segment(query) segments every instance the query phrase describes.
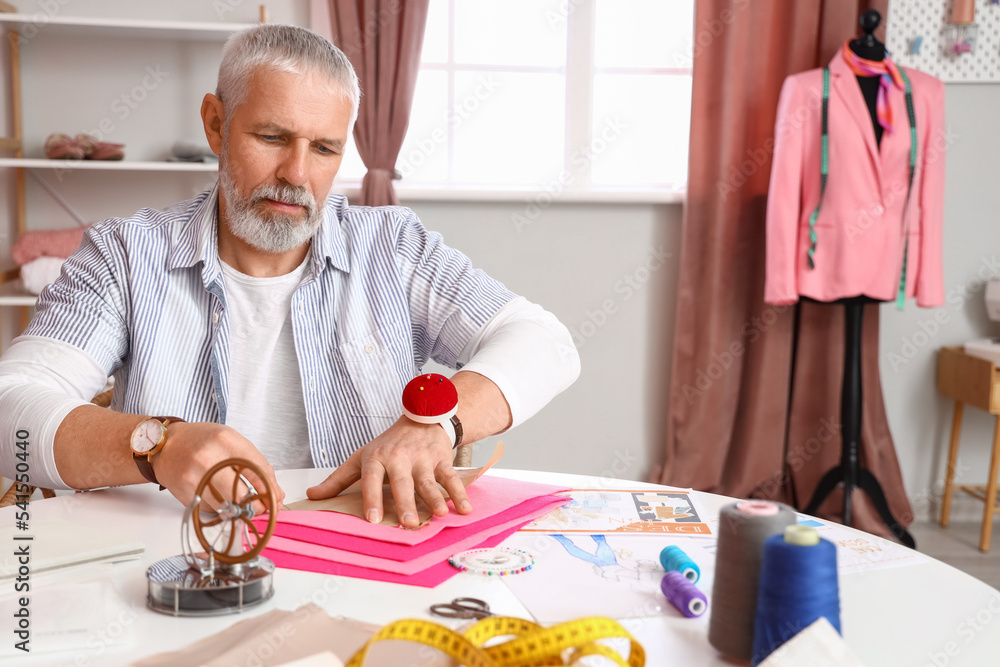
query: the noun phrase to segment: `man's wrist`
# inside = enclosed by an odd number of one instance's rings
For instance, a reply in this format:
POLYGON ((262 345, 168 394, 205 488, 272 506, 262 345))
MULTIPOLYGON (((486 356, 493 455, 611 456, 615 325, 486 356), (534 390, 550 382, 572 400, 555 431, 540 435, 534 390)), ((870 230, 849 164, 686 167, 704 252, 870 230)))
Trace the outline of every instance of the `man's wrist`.
POLYGON ((160 422, 163 427, 162 441, 153 450, 143 454, 132 448, 132 456, 142 476, 148 481, 158 485, 161 491, 166 489, 158 480, 153 467, 153 462, 165 448, 168 435, 167 427, 172 424, 185 422, 181 418, 162 416, 154 416, 145 419, 136 426, 130 438, 130 448, 137 432, 144 423, 153 420, 160 422))

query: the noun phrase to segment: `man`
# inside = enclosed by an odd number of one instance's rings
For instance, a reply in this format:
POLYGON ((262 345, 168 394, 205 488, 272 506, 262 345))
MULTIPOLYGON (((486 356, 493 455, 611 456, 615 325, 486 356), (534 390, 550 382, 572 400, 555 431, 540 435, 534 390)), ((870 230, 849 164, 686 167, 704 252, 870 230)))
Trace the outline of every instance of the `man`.
POLYGON ((17 450, 12 434, 28 433, 32 484, 60 488, 90 488, 155 480, 186 504, 207 468, 226 458, 241 457, 258 464, 275 489, 274 468, 338 466, 326 481, 308 491, 311 498, 330 497, 360 478, 367 519, 381 521, 383 478, 388 478, 404 526, 417 525, 417 495, 439 516, 449 511, 437 483, 447 490, 459 513, 472 510, 451 464, 454 443, 443 427, 401 417, 401 389, 429 357, 461 371, 454 376, 465 443, 498 433, 527 418, 576 378, 580 364, 567 330, 550 314, 508 291, 423 227, 412 211, 400 207, 352 208, 330 190, 355 119, 360 95, 356 76, 345 56, 322 37, 301 28, 266 24, 233 36, 224 48, 216 95, 205 95, 201 111, 208 142, 220 158, 219 186, 160 212, 144 208, 129 219, 111 219, 92 227, 60 278, 41 295, 32 323, 0 360, 0 473, 13 478, 17 450), (165 442, 153 457, 134 456, 131 443, 146 436, 151 415, 167 425, 165 442), (116 378, 112 411, 88 404, 110 374, 116 378))

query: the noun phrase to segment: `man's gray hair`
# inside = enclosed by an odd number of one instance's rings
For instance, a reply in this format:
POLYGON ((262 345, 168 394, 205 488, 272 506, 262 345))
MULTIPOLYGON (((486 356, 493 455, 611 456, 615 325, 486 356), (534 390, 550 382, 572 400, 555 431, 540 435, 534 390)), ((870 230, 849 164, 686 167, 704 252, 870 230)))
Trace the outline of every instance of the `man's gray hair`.
POLYGON ((227 129, 234 110, 245 101, 254 73, 261 69, 291 73, 299 73, 312 69, 327 75, 344 99, 352 103, 351 130, 357 117, 360 97, 360 90, 357 75, 346 55, 328 40, 315 32, 296 26, 277 24, 263 24, 234 34, 225 43, 219 71, 216 95, 224 104, 224 122, 227 129))

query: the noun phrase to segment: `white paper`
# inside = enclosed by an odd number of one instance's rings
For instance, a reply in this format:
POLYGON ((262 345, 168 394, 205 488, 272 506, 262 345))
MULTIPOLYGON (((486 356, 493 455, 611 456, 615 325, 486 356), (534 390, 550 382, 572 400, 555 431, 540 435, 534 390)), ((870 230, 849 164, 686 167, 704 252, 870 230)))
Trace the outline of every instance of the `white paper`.
MULTIPOLYGON (((140 611, 129 606, 118 593, 111 577, 111 565, 83 569, 86 575, 70 581, 65 572, 39 577, 32 575, 28 609, 30 616, 30 641, 28 645, 31 653, 87 649, 98 653, 115 646, 128 646, 134 643, 136 622, 140 611)), ((23 608, 19 602, 24 593, 13 592, 0 597, 0 618, 10 619, 13 627, 16 613, 23 608)), ((16 642, 22 641, 9 632, 10 641, 0 643, 0 657, 17 656, 22 657, 26 654, 16 648, 16 642)))
POLYGON ((799 524, 815 527, 821 537, 837 545, 838 574, 870 571, 917 564, 928 561, 930 557, 891 541, 868 533, 846 528, 839 524, 813 519, 799 515, 799 524))
POLYGON ((710 542, 699 538, 670 537, 658 539, 627 535, 533 534, 519 533, 504 541, 504 545, 529 551, 536 561, 530 571, 501 578, 540 623, 557 623, 592 615, 599 615, 622 619, 669 615, 683 617, 667 600, 659 587, 665 573, 659 562, 660 550, 671 544, 679 546, 699 565, 703 575, 696 585, 706 595, 710 594, 714 556, 700 546, 710 542))
POLYGON ((661 538, 666 535, 711 536, 711 531, 705 519, 706 515, 689 491, 681 490, 574 489, 560 494, 572 498, 571 503, 552 511, 521 529, 526 532, 604 534, 655 535, 661 538))
POLYGON ((811 667, 865 667, 858 657, 852 652, 842 638, 825 617, 821 617, 773 652, 758 667, 801 667, 807 665, 811 667))
MULTIPOLYGON (((106 525, 91 525, 59 519, 31 519, 29 531, 19 531, 14 524, 0 529, 0 544, 27 548, 31 576, 57 569, 77 565, 105 562, 117 562, 139 558, 144 550, 144 543, 134 536, 106 525), (20 539, 31 536, 30 540, 20 539)), ((5 579, 17 576, 21 564, 14 548, 4 550, 0 558, 0 584, 5 579)))

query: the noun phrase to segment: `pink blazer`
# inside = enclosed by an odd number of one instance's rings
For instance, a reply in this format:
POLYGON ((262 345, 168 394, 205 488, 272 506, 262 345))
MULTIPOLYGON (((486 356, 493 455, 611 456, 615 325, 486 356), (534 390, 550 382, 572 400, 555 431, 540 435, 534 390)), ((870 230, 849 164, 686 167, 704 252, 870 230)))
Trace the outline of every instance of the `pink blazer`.
POLYGON ((765 302, 776 304, 795 303, 800 295, 826 302, 862 294, 885 302, 897 299, 906 235, 909 239, 905 295, 916 298, 919 307, 943 305, 942 236, 945 138, 944 127, 944 88, 940 79, 903 67, 911 82, 918 135, 917 161, 907 217, 903 219, 907 188, 910 136, 904 92, 893 88, 889 94, 895 133, 884 132, 880 146, 876 144, 872 119, 855 76, 839 52, 830 63, 831 83, 829 102, 829 174, 822 206, 815 228, 818 237, 812 270, 808 267, 809 219, 820 197, 822 69, 814 69, 788 77, 782 87, 777 115, 774 151, 767 206, 767 221, 765 302))

